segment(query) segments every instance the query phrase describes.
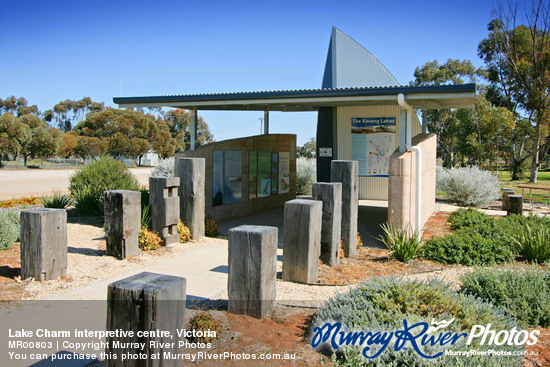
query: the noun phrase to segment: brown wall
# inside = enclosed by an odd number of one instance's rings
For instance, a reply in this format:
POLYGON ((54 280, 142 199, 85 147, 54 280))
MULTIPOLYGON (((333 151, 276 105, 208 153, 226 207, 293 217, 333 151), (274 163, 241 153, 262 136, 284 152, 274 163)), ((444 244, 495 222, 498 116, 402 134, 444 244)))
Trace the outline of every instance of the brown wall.
MULTIPOLYGON (((391 224, 404 227, 410 226, 415 230, 416 222, 417 178, 416 165, 417 153, 413 151, 408 151, 401 154, 397 149, 390 157, 390 172, 388 192, 388 222, 391 224)), ((422 210, 421 224, 423 226, 435 210, 436 180, 436 157, 437 135, 432 133, 430 134, 418 134, 412 139, 412 144, 419 147, 422 152, 422 188, 421 192, 422 210)))
POLYGON ((290 134, 269 134, 222 141, 200 146, 196 150, 176 153, 175 158, 176 176, 178 176, 177 167, 177 159, 184 157, 198 157, 205 158, 206 162, 205 193, 205 207, 206 215, 217 221, 222 221, 245 216, 269 209, 283 206, 285 202, 296 198, 296 135, 290 134), (263 198, 249 199, 249 151, 290 152, 290 186, 289 193, 269 196, 263 198), (242 150, 242 199, 239 203, 226 204, 213 207, 212 202, 213 174, 213 150, 242 150))

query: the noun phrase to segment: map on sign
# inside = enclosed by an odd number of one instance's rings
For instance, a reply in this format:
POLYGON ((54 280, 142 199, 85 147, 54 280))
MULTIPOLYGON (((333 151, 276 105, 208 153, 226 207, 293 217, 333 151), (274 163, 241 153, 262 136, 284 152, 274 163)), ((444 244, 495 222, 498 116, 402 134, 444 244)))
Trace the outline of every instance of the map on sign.
POLYGON ((351 159, 359 161, 359 175, 370 177, 387 177, 389 174, 389 158, 395 149, 395 141, 396 121, 396 117, 369 117, 367 118, 352 118, 351 128, 351 140, 352 144, 351 149, 351 159))

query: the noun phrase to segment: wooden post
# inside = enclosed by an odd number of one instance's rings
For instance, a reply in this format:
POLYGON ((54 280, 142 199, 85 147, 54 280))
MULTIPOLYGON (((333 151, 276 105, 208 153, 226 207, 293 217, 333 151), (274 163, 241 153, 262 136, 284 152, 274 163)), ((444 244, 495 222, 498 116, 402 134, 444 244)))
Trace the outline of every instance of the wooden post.
POLYGON ((509 205, 507 212, 508 215, 512 214, 516 214, 523 215, 523 197, 520 195, 508 195, 509 205))

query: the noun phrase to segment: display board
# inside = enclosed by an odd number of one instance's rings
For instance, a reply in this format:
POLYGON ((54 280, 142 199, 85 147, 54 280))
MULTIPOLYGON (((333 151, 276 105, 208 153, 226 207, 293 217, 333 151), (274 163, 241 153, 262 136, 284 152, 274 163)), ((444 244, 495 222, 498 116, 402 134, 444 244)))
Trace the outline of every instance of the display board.
POLYGON ((223 177, 223 151, 219 150, 213 150, 213 171, 212 178, 213 182, 212 197, 212 206, 218 206, 223 204, 223 177))
POLYGON ((362 118, 351 118, 351 159, 359 161, 359 176, 374 177, 389 177, 389 158, 395 149, 396 117, 364 117, 362 118))
POLYGON ((278 177, 279 168, 278 157, 278 153, 274 152, 272 152, 272 156, 271 175, 271 194, 274 195, 278 194, 278 181, 279 175, 278 177))
POLYGON ((242 201, 242 151, 233 151, 229 150, 224 152, 225 157, 224 162, 224 204, 229 204, 242 201))
POLYGON ((279 194, 288 193, 290 186, 290 156, 289 152, 280 152, 279 155, 279 194))
POLYGON ((271 152, 258 152, 258 197, 266 197, 271 195, 271 167, 272 161, 271 152))
POLYGON ((249 151, 249 183, 248 187, 249 193, 249 199, 253 199, 257 198, 258 186, 258 152, 254 151, 249 151))

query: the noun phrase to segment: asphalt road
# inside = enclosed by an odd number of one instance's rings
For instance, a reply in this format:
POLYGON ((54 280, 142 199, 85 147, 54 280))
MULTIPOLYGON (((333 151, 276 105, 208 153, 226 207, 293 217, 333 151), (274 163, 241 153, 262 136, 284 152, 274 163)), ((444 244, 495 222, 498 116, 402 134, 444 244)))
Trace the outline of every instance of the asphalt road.
MULTIPOLYGON (((68 187, 69 177, 73 174, 76 169, 28 169, 14 170, 0 169, 0 200, 5 200, 15 198, 25 197, 33 195, 38 197, 48 195, 54 190, 66 192, 68 187)), ((153 168, 130 168, 131 172, 136 176, 141 185, 148 185, 148 178, 153 168)))

